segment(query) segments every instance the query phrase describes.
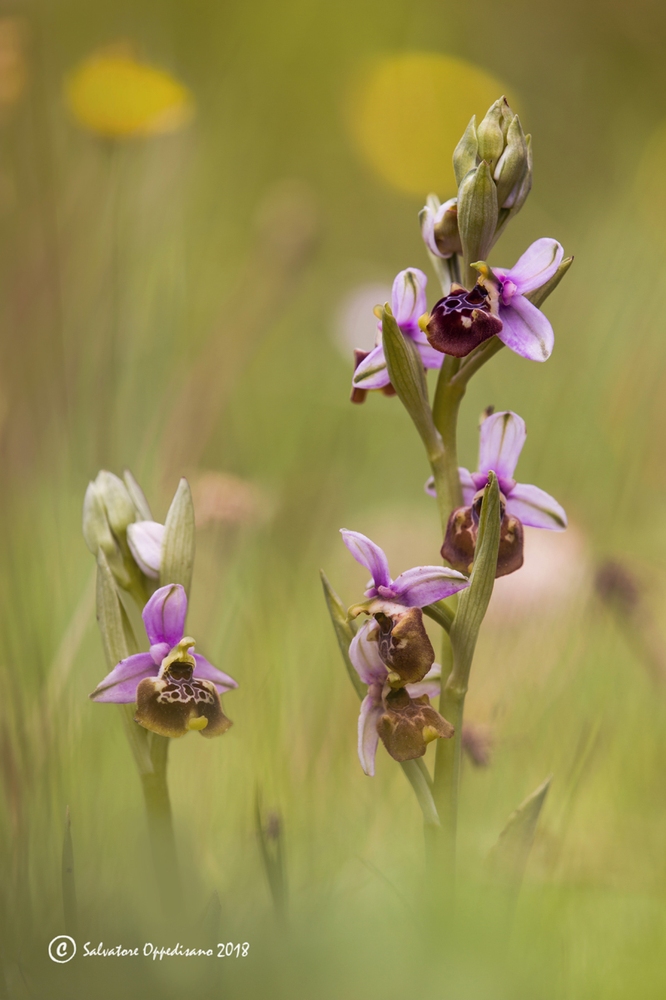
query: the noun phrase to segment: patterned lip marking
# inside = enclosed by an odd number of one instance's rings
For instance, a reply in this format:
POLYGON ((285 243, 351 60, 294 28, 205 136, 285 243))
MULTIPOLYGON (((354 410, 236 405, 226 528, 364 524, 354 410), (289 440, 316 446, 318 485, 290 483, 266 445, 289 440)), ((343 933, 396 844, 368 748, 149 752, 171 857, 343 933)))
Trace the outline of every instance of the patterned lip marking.
POLYGON ((502 329, 502 322, 493 311, 490 295, 482 285, 478 284, 469 291, 461 286, 453 285, 450 294, 437 301, 424 328, 430 345, 437 350, 455 357, 464 357, 482 342, 499 333, 502 329))
POLYGON ((180 681, 172 678, 157 696, 158 703, 167 703, 171 704, 179 702, 185 704, 189 702, 215 704, 215 699, 210 691, 198 680, 180 681))

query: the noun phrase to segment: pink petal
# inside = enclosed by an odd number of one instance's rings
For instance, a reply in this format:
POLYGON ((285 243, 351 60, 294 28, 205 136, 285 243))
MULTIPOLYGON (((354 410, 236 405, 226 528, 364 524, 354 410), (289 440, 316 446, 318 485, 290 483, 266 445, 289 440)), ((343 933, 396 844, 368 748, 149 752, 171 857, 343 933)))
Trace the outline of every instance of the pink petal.
POLYGON ((463 506, 470 506, 474 496, 477 491, 472 475, 465 467, 459 467, 459 474, 463 496, 463 506))
MULTIPOLYGON (((472 474, 465 468, 459 466, 459 471, 461 486, 463 494, 463 505, 467 506, 471 505, 472 500, 477 490, 472 474)), ((435 498, 437 495, 433 475, 425 483, 424 489, 427 494, 435 498)))
POLYGON ((410 697, 414 699, 426 695, 430 698, 434 698, 439 696, 441 689, 441 665, 435 662, 430 670, 420 682, 406 685, 405 688, 410 697))
POLYGON ((427 345, 416 343, 424 368, 437 370, 441 367, 444 358, 444 354, 427 345))
POLYGON ((373 619, 365 622, 354 637, 349 648, 349 657, 361 680, 368 685, 379 683, 382 686, 389 672, 379 656, 378 643, 370 637, 377 631, 377 623, 373 619))
POLYGON ((501 480, 511 480, 526 438, 525 424, 521 417, 509 410, 492 414, 481 423, 480 434, 479 466, 478 473, 484 477, 493 470, 501 480))
POLYGON ((100 702, 123 703, 132 703, 136 701, 136 693, 139 682, 146 677, 157 676, 159 669, 148 652, 133 655, 119 662, 114 668, 100 683, 90 697, 93 701, 100 702))
POLYGON ((422 271, 416 268, 409 268, 400 272, 396 277, 393 284, 391 300, 392 311, 399 327, 405 327, 410 330, 414 328, 418 329, 418 320, 427 310, 426 293, 427 277, 422 271))
POLYGON ((515 294, 509 306, 500 306, 499 310, 503 328, 497 335, 502 342, 514 352, 527 359, 541 362, 547 360, 551 355, 554 343, 554 336, 551 324, 540 310, 521 295, 515 294))
POLYGON ((157 590, 146 604, 142 613, 144 623, 151 646, 166 643, 171 648, 183 638, 185 621, 187 610, 187 598, 184 588, 178 584, 170 584, 157 590))
POLYGON ((238 683, 228 675, 216 668, 205 658, 199 654, 195 653, 194 656, 196 666, 192 676, 202 679, 211 681, 215 686, 219 694, 222 694, 238 687, 238 683))
POLYGON ((563 248, 556 240, 549 238, 540 238, 533 243, 510 270, 498 270, 499 274, 513 282, 516 286, 517 293, 524 295, 541 287, 554 275, 562 260, 564 253, 563 248))
POLYGON ((524 484, 516 484, 507 499, 507 513, 518 518, 524 525, 558 531, 564 530, 567 525, 567 519, 565 511, 557 501, 544 491, 534 485, 524 484))
POLYGON ((374 777, 376 752, 379 739, 377 725, 383 711, 381 699, 381 686, 373 685, 361 705, 358 723, 358 754, 361 765, 366 775, 374 777))
POLYGON ((369 390, 383 388, 390 383, 383 348, 381 344, 372 350, 354 371, 352 382, 353 387, 369 390))
POLYGON ((407 607, 422 607, 447 597, 467 587, 469 583, 468 579, 455 570, 440 566, 421 566, 405 571, 391 584, 392 600, 407 607))
POLYGON ((137 564, 144 574, 153 579, 158 579, 161 565, 161 554, 163 538, 165 529, 164 525, 153 521, 139 521, 129 525, 127 531, 127 540, 132 554, 137 564))
POLYGON ((363 534, 345 529, 340 529, 344 543, 354 558, 369 570, 373 578, 375 587, 388 586, 391 581, 387 559, 383 550, 363 534))

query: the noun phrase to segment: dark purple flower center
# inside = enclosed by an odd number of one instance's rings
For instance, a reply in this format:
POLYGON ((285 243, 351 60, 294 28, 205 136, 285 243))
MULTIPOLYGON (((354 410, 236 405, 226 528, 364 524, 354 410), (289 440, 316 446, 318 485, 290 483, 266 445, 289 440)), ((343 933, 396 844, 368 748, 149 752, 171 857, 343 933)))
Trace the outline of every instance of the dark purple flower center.
POLYGON ((475 347, 502 331, 502 322, 492 310, 490 297, 484 286, 478 283, 470 290, 454 285, 450 294, 439 300, 434 307, 426 327, 426 333, 429 343, 435 350, 457 357, 466 357, 475 347))
POLYGON ((177 661, 170 664, 167 670, 170 679, 177 681, 190 681, 193 674, 193 667, 189 662, 177 661))

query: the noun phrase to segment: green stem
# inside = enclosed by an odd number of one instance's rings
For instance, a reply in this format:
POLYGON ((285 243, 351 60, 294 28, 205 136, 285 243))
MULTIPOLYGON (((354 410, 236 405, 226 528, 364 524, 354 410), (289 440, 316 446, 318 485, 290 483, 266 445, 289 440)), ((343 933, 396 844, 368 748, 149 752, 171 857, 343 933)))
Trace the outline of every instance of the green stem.
MULTIPOLYGON (((444 451, 441 475, 441 481, 444 492, 444 502, 446 509, 446 520, 453 509, 462 505, 462 492, 458 470, 457 447, 457 424, 460 405, 464 396, 466 385, 459 386, 454 384, 453 380, 460 367, 460 360, 446 355, 438 379, 433 405, 433 420, 442 440, 444 451)), ((435 475, 436 484, 439 498, 439 485, 435 475)))
POLYGON ((151 734, 150 756, 152 765, 152 772, 141 770, 141 779, 147 814, 149 832, 154 864, 162 903, 169 912, 182 907, 183 897, 167 780, 167 771, 169 739, 155 734, 151 734))
POLYGON ((466 358, 456 374, 452 378, 452 386, 459 390, 464 394, 467 385, 472 376, 489 360, 499 352, 504 346, 503 342, 497 337, 493 337, 479 346, 466 358))

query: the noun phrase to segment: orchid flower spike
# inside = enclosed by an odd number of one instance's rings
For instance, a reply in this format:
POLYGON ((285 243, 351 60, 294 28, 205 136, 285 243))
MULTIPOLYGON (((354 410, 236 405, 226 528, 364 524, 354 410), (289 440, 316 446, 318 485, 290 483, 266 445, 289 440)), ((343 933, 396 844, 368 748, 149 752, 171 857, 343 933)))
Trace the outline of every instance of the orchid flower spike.
MULTIPOLYGON (((415 343, 425 368, 440 369, 443 359, 442 354, 430 346, 426 336, 419 326, 419 319, 426 310, 426 294, 427 276, 418 268, 408 268, 398 274, 394 280, 391 297, 391 308, 397 324, 404 336, 412 339, 415 343)), ((352 381, 352 402, 363 402, 368 390, 381 390, 389 394, 393 394, 385 360, 380 321, 376 345, 373 350, 367 353, 362 351, 355 351, 356 365, 352 381)))
POLYGON ((563 248, 555 239, 541 238, 534 242, 511 269, 490 268, 484 261, 474 264, 481 277, 471 291, 454 284, 449 294, 437 302, 430 314, 421 318, 421 325, 431 346, 436 350, 457 357, 464 357, 486 340, 495 335, 514 352, 529 360, 544 361, 550 357, 554 343, 554 334, 549 319, 526 297, 546 285, 556 273, 563 259, 563 248))
POLYGON ((195 645, 194 638, 183 636, 187 609, 187 597, 183 586, 171 584, 157 590, 144 607, 142 615, 150 647, 150 651, 132 655, 119 662, 89 697, 96 702, 137 703, 136 722, 162 736, 179 737, 194 729, 207 738, 223 734, 233 723, 222 712, 220 695, 238 686, 232 678, 216 668, 204 657, 192 651, 195 645))
POLYGON ((376 753, 380 737, 390 755, 399 762, 424 756, 429 742, 437 738, 451 738, 454 728, 430 706, 430 698, 439 695, 441 679, 441 666, 434 662, 421 681, 397 687, 391 684, 390 672, 382 659, 380 651, 380 625, 371 619, 363 624, 350 644, 349 654, 352 664, 369 691, 362 702, 358 722, 358 756, 365 775, 374 776, 376 753))
MULTIPOLYGON (((563 531, 567 525, 566 513, 555 499, 537 486, 519 483, 512 477, 526 439, 525 424, 521 417, 510 411, 491 414, 481 423, 478 471, 472 472, 464 468, 459 469, 464 505, 452 513, 447 528, 442 554, 453 565, 466 570, 473 558, 478 520, 475 514, 475 507, 478 494, 487 484, 489 471, 495 472, 503 499, 504 511, 498 568, 498 575, 512 572, 522 566, 522 525, 556 531, 563 531)), ((431 478, 426 485, 426 492, 435 496, 434 482, 431 478)))

